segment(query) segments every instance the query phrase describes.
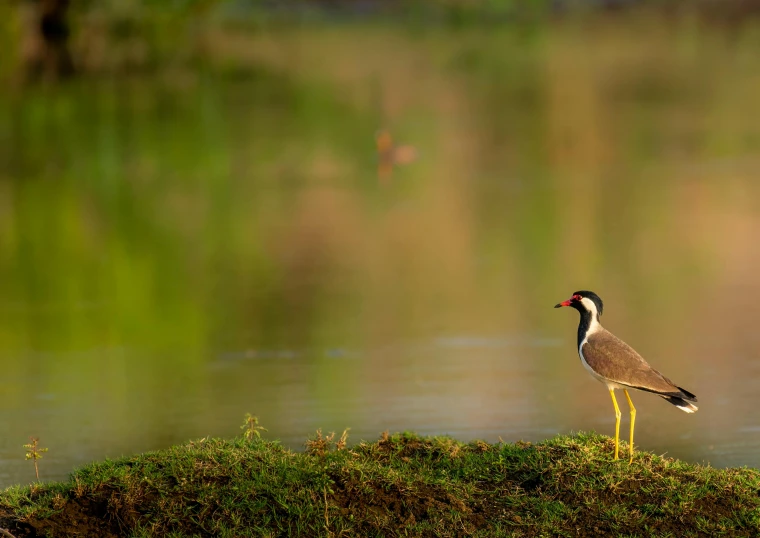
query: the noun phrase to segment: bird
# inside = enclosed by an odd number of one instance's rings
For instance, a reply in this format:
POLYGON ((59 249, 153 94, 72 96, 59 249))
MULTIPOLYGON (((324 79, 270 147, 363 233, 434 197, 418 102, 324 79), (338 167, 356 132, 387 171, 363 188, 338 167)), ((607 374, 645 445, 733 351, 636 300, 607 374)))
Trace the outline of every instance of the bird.
POLYGON ((410 145, 396 145, 393 140, 389 132, 385 129, 381 129, 375 133, 376 147, 378 158, 378 177, 381 184, 387 184, 394 166, 408 164, 416 160, 418 155, 416 148, 410 145))
POLYGON ((603 310, 603 301, 596 293, 589 291, 575 291, 570 299, 556 304, 554 308, 571 307, 581 313, 577 336, 578 353, 585 369, 595 378, 607 386, 611 396, 616 416, 614 460, 619 459, 619 433, 621 413, 614 393, 615 389, 623 389, 630 409, 630 424, 629 463, 633 462, 634 430, 636 411, 627 389, 634 389, 656 394, 686 413, 695 413, 698 409, 696 395, 678 386, 651 366, 631 347, 602 326, 600 320, 603 310))

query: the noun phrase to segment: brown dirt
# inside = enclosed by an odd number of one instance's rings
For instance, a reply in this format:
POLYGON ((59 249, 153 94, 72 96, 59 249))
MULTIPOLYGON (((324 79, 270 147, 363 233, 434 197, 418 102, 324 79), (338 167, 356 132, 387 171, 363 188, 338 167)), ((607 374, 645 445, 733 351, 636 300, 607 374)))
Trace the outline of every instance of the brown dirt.
MULTIPOLYGON (((57 537, 83 537, 116 538, 131 535, 130 530, 136 526, 142 515, 136 506, 124 501, 116 489, 105 486, 98 491, 90 495, 63 500, 59 510, 49 517, 44 519, 32 518, 22 521, 15 519, 10 512, 0 511, 0 528, 6 529, 16 538, 57 537)), ((151 503, 151 496, 144 496, 140 501, 146 505, 151 503)))
POLYGON ((60 537, 86 537, 117 538, 122 535, 113 521, 109 521, 105 507, 105 503, 95 502, 89 499, 79 499, 74 501, 68 501, 57 514, 47 519, 42 520, 32 519, 21 522, 12 517, 8 512, 0 513, 0 528, 6 529, 16 538, 31 538, 51 536, 60 537))

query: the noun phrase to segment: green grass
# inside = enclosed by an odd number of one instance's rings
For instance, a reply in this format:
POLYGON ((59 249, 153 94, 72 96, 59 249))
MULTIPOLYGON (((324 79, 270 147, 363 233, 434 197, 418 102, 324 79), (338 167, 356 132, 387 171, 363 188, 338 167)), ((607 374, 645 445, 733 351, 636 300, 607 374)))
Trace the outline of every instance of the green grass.
POLYGON ((17 536, 250 536, 756 536, 760 525, 760 473, 753 469, 715 469, 637 451, 633 463, 612 460, 613 440, 594 434, 563 435, 541 443, 489 444, 478 440, 467 444, 445 437, 425 438, 406 432, 350 447, 321 437, 308 441, 306 453, 295 453, 272 441, 203 439, 169 449, 91 465, 75 472, 68 482, 9 488, 0 494, 0 524, 17 536))

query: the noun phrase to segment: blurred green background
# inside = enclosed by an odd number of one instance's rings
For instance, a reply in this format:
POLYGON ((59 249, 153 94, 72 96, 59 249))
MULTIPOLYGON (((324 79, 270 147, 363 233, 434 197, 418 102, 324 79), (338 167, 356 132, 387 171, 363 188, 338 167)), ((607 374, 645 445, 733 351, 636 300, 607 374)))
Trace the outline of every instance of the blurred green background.
POLYGON ((716 465, 760 465, 760 422, 753 404, 760 385, 760 121, 760 25, 751 16, 719 19, 699 11, 631 2, 618 9, 555 8, 542 2, 314 3, 282 7, 260 2, 72 2, 71 4, 69 49, 76 73, 65 80, 24 81, 23 1, 0 6, 0 369, 0 485, 31 481, 34 472, 21 447, 33 435, 51 449, 39 466, 43 479, 59 479, 84 462, 168 446, 194 437, 237 435, 245 412, 256 414, 272 436, 297 449, 314 429, 351 430, 351 440, 372 439, 385 429, 504 441, 536 440, 581 429, 613 434, 614 416, 605 388, 584 372, 576 353, 577 314, 551 307, 578 289, 594 289, 606 302, 604 325, 634 346, 657 368, 699 397, 700 412, 690 417, 650 395, 636 393, 638 447, 716 465), (418 158, 378 178, 378 165, 394 158, 377 152, 375 136, 382 129, 417 150, 418 158))

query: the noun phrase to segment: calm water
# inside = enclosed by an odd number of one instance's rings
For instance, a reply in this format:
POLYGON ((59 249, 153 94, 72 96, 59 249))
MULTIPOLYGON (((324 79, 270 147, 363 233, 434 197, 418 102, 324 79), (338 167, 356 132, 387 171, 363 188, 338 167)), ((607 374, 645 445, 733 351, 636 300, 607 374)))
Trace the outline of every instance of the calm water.
POLYGON ((21 447, 33 435, 49 450, 40 465, 43 479, 63 479, 75 466, 207 436, 237 436, 246 411, 258 415, 269 436, 297 449, 314 430, 350 430, 350 440, 374 439, 385 429, 504 441, 537 440, 582 429, 613 434, 614 414, 605 388, 585 373, 575 351, 576 312, 551 308, 577 289, 593 289, 607 302, 603 323, 700 400, 700 412, 690 416, 650 395, 636 393, 638 447, 717 466, 760 465, 760 419, 754 402, 760 386, 760 184, 760 62, 752 34, 727 37, 685 24, 673 28, 641 21, 590 28, 580 24, 527 32, 506 28, 451 32, 349 26, 249 34, 241 31, 212 36, 210 56, 197 66, 119 77, 97 76, 57 89, 3 94, 0 109, 0 409, 0 485, 30 482, 34 472, 21 447), (397 168, 388 182, 378 181, 374 135, 381 126, 419 151, 418 161, 397 168))

